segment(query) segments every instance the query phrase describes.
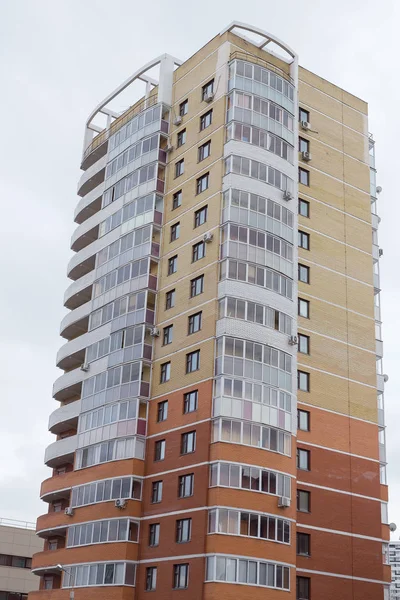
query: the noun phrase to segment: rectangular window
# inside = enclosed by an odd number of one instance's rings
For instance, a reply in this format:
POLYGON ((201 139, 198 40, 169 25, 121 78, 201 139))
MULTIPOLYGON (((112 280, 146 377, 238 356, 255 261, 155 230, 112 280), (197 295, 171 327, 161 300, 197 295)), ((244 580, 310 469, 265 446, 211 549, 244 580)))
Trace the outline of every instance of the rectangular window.
POLYGON ((309 111, 306 110, 300 107, 299 108, 299 121, 302 122, 309 122, 309 111))
POLYGON ((202 87, 202 99, 203 101, 207 99, 213 94, 214 90, 214 79, 213 79, 210 81, 202 87))
POLYGON ((198 162, 200 162, 209 157, 211 152, 211 141, 208 141, 200 146, 198 149, 198 162))
POLYGON ((189 542, 191 538, 191 521, 190 517, 189 519, 181 519, 176 521, 176 543, 182 543, 189 542))
POLYGON ((208 208, 209 207, 205 206, 200 209, 194 212, 194 228, 196 228, 206 223, 207 219, 207 212, 208 208))
POLYGON ((311 496, 310 492, 302 490, 297 490, 297 510, 301 512, 310 512, 310 502, 311 496))
POLYGON ((190 285, 190 297, 192 298, 203 293, 204 289, 204 275, 201 275, 191 280, 190 285))
POLYGON ((200 349, 195 351, 187 354, 186 357, 186 374, 196 371, 200 369, 200 349))
POLYGON ((151 503, 160 503, 162 499, 163 482, 161 479, 160 481, 156 481, 152 483, 151 503))
POLYGON ((182 200, 182 190, 178 190, 180 191, 174 193, 173 195, 172 206, 172 210, 174 210, 179 207, 181 206, 182 200))
POLYGON ((310 600, 310 578, 297 576, 296 579, 296 600, 310 600))
POLYGON ((309 318, 310 311, 309 308, 310 302, 301 298, 298 298, 298 312, 299 316, 301 316, 305 318, 309 318))
POLYGON ((296 458, 297 456, 297 468, 303 470, 310 470, 310 451, 298 448, 296 458))
POLYGON ((185 454, 192 453, 195 451, 196 439, 196 431, 192 431, 181 435, 181 454, 185 454))
POLYGON ((298 277, 299 281, 309 284, 310 282, 310 276, 309 274, 310 270, 308 266, 303 265, 299 263, 298 266, 298 277))
POLYGON ((300 167, 299 167, 298 173, 299 171, 299 183, 303 184, 301 185, 309 186, 309 175, 310 175, 309 171, 300 167))
POLYGON ((165 459, 166 441, 167 440, 159 440, 155 442, 155 447, 154 460, 156 461, 160 461, 165 459))
POLYGON ((58 546, 58 544, 57 540, 49 540, 48 545, 48 550, 56 550, 58 546))
POLYGON ((177 146, 178 148, 185 144, 186 140, 186 129, 184 129, 177 133, 177 146))
POLYGON ((192 262, 195 262, 205 257, 205 243, 206 242, 202 241, 197 243, 192 246, 192 262))
POLYGON ((299 199, 298 208, 298 212, 301 216, 309 218, 310 214, 310 204, 309 202, 302 199, 299 199))
POLYGON ((175 176, 176 178, 180 176, 184 173, 184 159, 181 159, 175 163, 175 176))
POLYGON ((168 259, 168 275, 170 275, 176 273, 177 269, 177 260, 178 256, 176 255, 168 259))
POLYGON ((298 232, 298 246, 303 249, 310 250, 310 235, 300 230, 298 232))
POLYGON ((209 186, 209 173, 207 173, 199 177, 196 181, 196 193, 199 194, 206 190, 209 186))
POLYGON ((183 498, 192 496, 194 492, 194 473, 185 475, 179 477, 178 494, 179 498, 183 498))
POLYGON ((164 363, 161 365, 160 378, 160 383, 164 383, 170 380, 171 368, 171 364, 168 360, 168 362, 164 363))
POLYGON ((298 148, 300 152, 309 152, 309 141, 301 137, 299 137, 299 143, 298 148))
POLYGON ((178 239, 180 235, 180 222, 177 222, 171 226, 170 233, 170 241, 172 242, 178 239))
POLYGON ((202 318, 202 313, 201 311, 199 312, 194 314, 188 317, 188 335, 192 334, 201 330, 202 318))
POLYGON ((182 564, 175 564, 173 568, 174 578, 174 589, 184 589, 188 587, 189 579, 189 563, 184 563, 182 564))
POLYGON ((297 426, 299 430, 306 431, 310 431, 310 412, 304 410, 298 409, 297 414, 297 426))
POLYGON ((44 589, 47 590, 52 589, 53 587, 53 577, 51 576, 44 576, 44 589))
POLYGON ((299 390, 309 392, 310 390, 310 374, 307 372, 302 371, 298 370, 298 388, 299 390))
POLYGON ((308 534, 297 532, 296 538, 296 542, 297 554, 299 555, 306 556, 310 556, 310 535, 308 534))
POLYGON ((180 103, 179 108, 179 114, 181 117, 185 116, 188 112, 188 99, 187 99, 180 103))
POLYGON ((166 310, 167 310, 175 306, 175 289, 172 289, 166 293, 166 300, 165 304, 166 310))
POLYGON ((147 567, 146 570, 146 588, 145 586, 146 591, 154 591, 156 588, 157 571, 157 567, 147 567))
POLYGON ((168 399, 164 401, 158 403, 157 412, 157 422, 161 422, 166 420, 168 415, 168 399))
POLYGON ((196 411, 198 406, 198 390, 195 390, 184 394, 184 403, 183 410, 184 414, 185 414, 196 411))
POLYGON ((149 546, 153 547, 159 545, 160 528, 160 524, 158 523, 154 523, 149 525, 149 546))
POLYGON ((165 327, 163 330, 163 345, 167 345, 171 343, 172 343, 173 327, 173 325, 172 325, 165 327))
POLYGON ((200 131, 204 130, 206 128, 211 125, 212 121, 212 109, 204 113, 200 118, 200 131))
POLYGON ((303 334, 298 334, 298 352, 306 354, 310 354, 310 337, 303 334))

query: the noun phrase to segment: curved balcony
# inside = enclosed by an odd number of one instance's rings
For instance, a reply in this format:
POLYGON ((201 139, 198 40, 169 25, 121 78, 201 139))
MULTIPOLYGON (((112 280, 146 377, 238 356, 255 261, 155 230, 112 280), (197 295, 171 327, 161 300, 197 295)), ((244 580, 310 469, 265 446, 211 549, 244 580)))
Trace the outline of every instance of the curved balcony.
POLYGON ((83 157, 81 165, 81 170, 86 170, 90 167, 107 153, 108 147, 108 140, 109 136, 103 133, 109 133, 108 129, 107 131, 99 134, 94 138, 89 146, 86 150, 83 157))
POLYGON ((105 182, 102 182, 95 188, 89 193, 84 196, 78 203, 75 209, 74 216, 74 221, 79 224, 82 223, 101 210, 102 198, 103 193, 105 189, 105 182))
POLYGON ((73 309, 77 308, 91 299, 92 295, 92 287, 95 279, 95 275, 94 271, 91 271, 71 284, 67 289, 64 295, 64 305, 66 308, 73 309))
POLYGON ((51 433, 58 434, 71 429, 77 429, 78 419, 80 413, 81 401, 78 400, 62 406, 52 412, 49 418, 48 428, 51 433))
POLYGON ((54 382, 53 387, 53 397, 57 400, 66 400, 70 398, 76 397, 80 395, 82 382, 85 374, 80 368, 77 368, 63 374, 54 382))
POLYGON ((104 182, 105 176, 105 169, 107 162, 107 156, 105 155, 96 162, 83 173, 79 181, 77 191, 78 195, 82 197, 89 193, 101 183, 104 182))
POLYGON ((39 516, 36 523, 36 533, 39 537, 46 538, 59 535, 61 536, 65 536, 67 531, 68 525, 71 524, 67 520, 71 518, 65 515, 64 510, 59 512, 52 512, 39 516))
POLYGON ((85 332, 78 337, 64 344, 58 351, 56 359, 56 366, 62 369, 67 370, 79 367, 84 361, 85 351, 88 346, 110 335, 111 331, 111 321, 101 326, 91 332, 85 332))
POLYGON ((44 551, 34 555, 32 561, 32 571, 37 574, 41 574, 50 572, 59 564, 63 565, 85 563, 93 561, 118 561, 131 560, 136 561, 138 554, 138 544, 132 543, 112 542, 101 544, 95 544, 91 545, 89 550, 88 546, 83 546, 71 548, 61 548, 56 550, 44 551))
POLYGON ((77 435, 73 435, 56 441, 49 445, 45 450, 45 454, 44 461, 46 465, 52 468, 65 463, 70 462, 72 463, 74 458, 74 454, 77 447, 77 435))
POLYGON ((71 279, 76 280, 95 268, 96 254, 102 249, 120 238, 121 234, 119 228, 116 228, 107 234, 99 239, 96 238, 92 240, 83 248, 77 251, 70 260, 67 266, 67 276, 71 279))
POLYGON ((89 317, 91 310, 91 301, 89 301, 75 309, 70 311, 62 320, 60 326, 60 336, 64 337, 65 339, 72 340, 88 331, 89 321, 89 317))

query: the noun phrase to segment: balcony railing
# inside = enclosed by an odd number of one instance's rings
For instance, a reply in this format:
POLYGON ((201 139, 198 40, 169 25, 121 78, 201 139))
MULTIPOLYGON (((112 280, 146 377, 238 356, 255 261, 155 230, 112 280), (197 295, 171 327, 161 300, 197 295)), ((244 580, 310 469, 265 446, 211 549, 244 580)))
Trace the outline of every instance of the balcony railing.
POLYGON ((4 518, 0 518, 0 526, 6 526, 24 529, 36 530, 35 529, 36 526, 35 523, 30 522, 11 519, 4 518))

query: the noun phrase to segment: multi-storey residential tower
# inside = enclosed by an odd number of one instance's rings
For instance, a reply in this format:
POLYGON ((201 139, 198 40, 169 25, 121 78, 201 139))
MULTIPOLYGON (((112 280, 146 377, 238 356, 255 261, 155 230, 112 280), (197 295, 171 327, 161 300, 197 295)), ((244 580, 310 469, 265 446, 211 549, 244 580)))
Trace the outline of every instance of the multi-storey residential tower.
POLYGON ((391 541, 389 544, 389 563, 391 566, 391 572, 392 582, 390 588, 390 600, 400 600, 400 541, 391 541))
POLYGON ((389 596, 390 567, 385 565, 388 534, 384 442, 382 351, 380 317, 374 143, 369 135, 366 103, 299 66, 297 56, 286 44, 258 29, 234 23, 184 62, 165 54, 139 70, 96 108, 87 121, 79 194, 68 274, 73 281, 65 293, 66 314, 60 332, 67 341, 56 358, 64 373, 54 384, 54 397, 61 405, 50 417, 50 429, 58 439, 46 449, 45 461, 54 474, 42 484, 41 494, 50 511, 38 519, 37 531, 46 541, 45 551, 34 558, 34 572, 40 575, 43 600, 52 581, 52 600, 65 599, 72 587, 79 600, 141 598, 152 590, 161 598, 237 598, 267 599, 382 600, 389 596), (137 79, 147 83, 144 97, 120 116, 108 107, 115 97, 137 79), (102 130, 93 121, 100 112, 108 118, 102 130), (148 75, 159 64, 158 82, 148 75))

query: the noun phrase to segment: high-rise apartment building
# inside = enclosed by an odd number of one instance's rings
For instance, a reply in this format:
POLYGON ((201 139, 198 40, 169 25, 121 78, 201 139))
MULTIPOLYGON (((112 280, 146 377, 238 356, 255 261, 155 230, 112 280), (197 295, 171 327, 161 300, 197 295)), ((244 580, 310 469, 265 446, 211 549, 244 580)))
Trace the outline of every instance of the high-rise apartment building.
POLYGON ((386 564, 388 539, 383 406, 382 340, 380 335, 378 222, 373 139, 368 133, 367 103, 299 66, 296 52, 270 34, 235 22, 184 62, 166 54, 144 66, 99 104, 87 121, 72 247, 65 304, 70 311, 61 323, 61 335, 67 340, 57 355, 57 365, 65 371, 54 384, 54 397, 61 405, 50 415, 50 429, 58 439, 46 449, 45 462, 54 472, 42 485, 41 496, 50 509, 37 520, 38 534, 45 539, 45 551, 34 558, 34 572, 41 576, 40 600, 52 586, 51 600, 64 600, 73 587, 77 600, 144 598, 151 590, 159 598, 223 599, 382 600, 389 598, 390 567, 386 564), (144 96, 123 114, 114 113, 109 104, 133 82, 145 82, 144 96), (102 128, 94 123, 100 113, 108 120, 102 128), (158 64, 158 81, 148 74, 158 64))
POLYGON ((389 544, 389 563, 391 566, 391 572, 392 582, 390 588, 390 600, 400 600, 400 541, 390 541, 389 544))

